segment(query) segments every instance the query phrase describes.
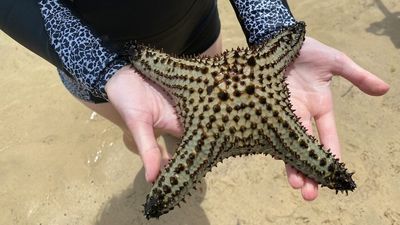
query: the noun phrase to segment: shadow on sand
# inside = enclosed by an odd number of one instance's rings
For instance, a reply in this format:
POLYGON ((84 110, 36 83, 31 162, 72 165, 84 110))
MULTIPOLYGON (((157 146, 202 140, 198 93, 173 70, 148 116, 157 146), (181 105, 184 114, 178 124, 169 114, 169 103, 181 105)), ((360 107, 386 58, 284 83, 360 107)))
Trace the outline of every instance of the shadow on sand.
POLYGON ((390 12, 387 7, 383 4, 381 0, 375 0, 375 3, 380 10, 385 16, 386 17, 382 20, 377 22, 372 23, 366 30, 368 32, 372 33, 376 35, 384 35, 389 37, 395 46, 395 47, 399 49, 400 47, 400 12, 390 12))
MULTIPOLYGON (((127 189, 111 198, 103 207, 97 217, 95 225, 143 225, 141 224, 152 225, 160 224, 167 225, 184 225, 188 224, 193 225, 209 225, 210 223, 203 210, 200 205, 204 198, 207 189, 206 184, 204 181, 196 186, 197 190, 191 192, 192 196, 185 197, 186 203, 181 203, 181 208, 177 207, 173 210, 157 219, 147 220, 143 214, 143 206, 146 197, 150 190, 151 185, 146 182, 144 178, 144 169, 142 168, 137 174, 133 183, 127 189)), ((175 141, 169 138, 165 139, 167 149, 174 149, 175 141)))

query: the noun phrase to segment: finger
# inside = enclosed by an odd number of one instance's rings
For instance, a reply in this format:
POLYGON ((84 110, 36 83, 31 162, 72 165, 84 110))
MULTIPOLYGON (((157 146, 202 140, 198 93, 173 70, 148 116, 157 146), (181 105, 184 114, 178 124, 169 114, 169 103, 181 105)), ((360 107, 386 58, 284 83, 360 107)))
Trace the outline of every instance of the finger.
POLYGON ((310 201, 315 200, 318 196, 318 184, 313 180, 309 178, 305 178, 305 182, 303 187, 302 188, 301 192, 303 197, 306 201, 310 201))
POLYGON ((159 173, 160 169, 161 160, 162 156, 157 142, 153 130, 153 126, 145 122, 140 121, 136 121, 135 123, 130 125, 129 128, 133 136, 145 168, 145 177, 148 182, 153 182, 157 177, 159 173))
POLYGON ((168 152, 167 147, 165 144, 165 140, 159 140, 157 139, 161 136, 157 135, 156 134, 158 146, 159 147, 161 155, 161 168, 162 168, 167 165, 169 161, 172 157, 170 153, 168 152))
POLYGON ((330 150, 338 159, 341 156, 339 138, 337 132, 333 110, 332 110, 322 115, 318 116, 315 117, 315 119, 316 125, 321 143, 325 146, 325 150, 331 149, 330 150))
MULTIPOLYGON (((317 129, 321 143, 324 145, 326 150, 329 149, 336 157, 340 158, 340 146, 335 123, 333 110, 329 111, 329 112, 319 116, 316 116, 315 119, 317 129)), ((303 198, 308 201, 312 201, 318 197, 318 184, 313 180, 309 178, 305 178, 304 184, 301 191, 303 198)))
POLYGON ((289 184, 295 189, 299 189, 303 187, 304 185, 305 179, 304 175, 297 170, 291 166, 287 164, 284 166, 286 167, 287 177, 289 184))
POLYGON ((343 77, 348 80, 364 92, 370 95, 377 96, 385 94, 389 89, 389 85, 370 72, 364 69, 356 63, 343 53, 340 52, 335 55, 335 61, 334 65, 333 72, 339 74, 343 77))
MULTIPOLYGON (((294 109, 296 113, 296 115, 300 117, 300 123, 307 129, 307 133, 311 134, 311 136, 313 132, 312 129, 311 116, 308 111, 308 110, 305 105, 298 103, 295 98, 291 99, 291 101, 294 106, 294 109)), ((294 168, 289 165, 286 164, 286 169, 288 182, 293 188, 298 189, 303 187, 304 185, 305 180, 305 176, 300 172, 294 168)))

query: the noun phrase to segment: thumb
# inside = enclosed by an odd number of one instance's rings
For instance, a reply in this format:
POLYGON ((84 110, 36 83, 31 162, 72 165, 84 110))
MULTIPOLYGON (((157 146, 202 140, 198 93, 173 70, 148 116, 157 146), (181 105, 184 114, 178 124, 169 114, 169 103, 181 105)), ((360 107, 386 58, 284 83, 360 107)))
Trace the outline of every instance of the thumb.
POLYGON ((143 162, 145 171, 145 177, 147 182, 154 182, 159 174, 161 161, 161 153, 157 142, 155 136, 152 125, 148 123, 141 121, 136 121, 132 124, 128 125, 138 149, 139 154, 143 162))

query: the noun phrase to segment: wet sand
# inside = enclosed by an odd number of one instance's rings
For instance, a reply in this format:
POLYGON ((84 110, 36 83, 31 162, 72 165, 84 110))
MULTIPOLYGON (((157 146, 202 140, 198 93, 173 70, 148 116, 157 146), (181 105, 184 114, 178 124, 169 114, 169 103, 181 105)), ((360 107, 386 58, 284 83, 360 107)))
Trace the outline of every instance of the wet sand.
MULTIPOLYGON (((142 212, 142 205, 150 185, 146 184, 142 167, 139 157, 130 153, 123 145, 120 131, 114 126, 82 106, 63 88, 53 67, 43 60, 20 46, 4 34, 0 32, 0 93, 2 97, 0 108, 0 224, 59 225, 135 225, 139 224, 242 225, 265 224, 400 224, 400 118, 400 81, 398 77, 400 70, 400 7, 396 0, 328 0, 324 1, 304 0, 290 2, 297 19, 307 21, 308 35, 345 52, 361 65, 386 80, 392 87, 388 94, 383 97, 369 97, 340 77, 334 77, 333 89, 338 129, 343 149, 342 157, 350 169, 356 171, 355 178, 358 188, 347 196, 328 189, 321 189, 319 198, 312 202, 304 202, 300 195, 287 184, 282 162, 274 160, 269 157, 257 156, 229 159, 208 174, 192 197, 187 198, 188 203, 157 220, 145 221, 142 212)), ((242 33, 228 1, 219 1, 223 30, 224 47, 228 48, 245 45, 242 33)))

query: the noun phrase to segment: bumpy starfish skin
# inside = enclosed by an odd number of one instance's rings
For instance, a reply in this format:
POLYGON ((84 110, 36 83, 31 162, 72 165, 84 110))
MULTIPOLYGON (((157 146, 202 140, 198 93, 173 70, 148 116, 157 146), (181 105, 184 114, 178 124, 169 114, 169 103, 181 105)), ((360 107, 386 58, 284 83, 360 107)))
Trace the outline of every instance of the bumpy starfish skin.
POLYGON ((355 184, 343 163, 339 162, 329 151, 325 151, 315 138, 307 134, 305 129, 299 122, 292 109, 289 99, 289 91, 285 82, 285 70, 298 54, 304 40, 305 24, 300 22, 279 32, 273 38, 256 47, 227 51, 217 57, 176 58, 156 50, 142 46, 133 47, 130 52, 132 65, 145 76, 165 89, 172 97, 176 103, 176 108, 184 128, 184 135, 172 159, 159 176, 146 200, 144 213, 147 218, 158 217, 174 208, 206 173, 219 162, 226 158, 233 156, 253 154, 269 154, 285 162, 321 184, 337 191, 354 190, 355 184))

